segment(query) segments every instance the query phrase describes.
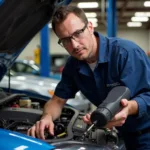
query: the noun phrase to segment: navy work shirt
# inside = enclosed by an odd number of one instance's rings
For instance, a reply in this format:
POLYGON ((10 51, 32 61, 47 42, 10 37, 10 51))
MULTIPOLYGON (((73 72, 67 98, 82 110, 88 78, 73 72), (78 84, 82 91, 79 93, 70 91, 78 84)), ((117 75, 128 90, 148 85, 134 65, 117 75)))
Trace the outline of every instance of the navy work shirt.
POLYGON ((125 86, 129 88, 131 93, 131 99, 135 99, 138 104, 138 111, 139 109, 138 115, 129 116, 126 121, 126 122, 121 128, 122 131, 127 132, 132 132, 146 128, 150 127, 150 62, 144 51, 137 45, 130 41, 118 38, 107 38, 96 32, 95 31, 95 36, 99 36, 99 44, 100 42, 98 61, 96 67, 94 71, 92 71, 87 63, 83 61, 77 60, 76 58, 70 57, 67 62, 62 74, 62 79, 59 83, 55 91, 55 95, 64 99, 74 98, 76 92, 80 90, 91 102, 97 106, 105 99, 110 90, 116 86, 125 86))

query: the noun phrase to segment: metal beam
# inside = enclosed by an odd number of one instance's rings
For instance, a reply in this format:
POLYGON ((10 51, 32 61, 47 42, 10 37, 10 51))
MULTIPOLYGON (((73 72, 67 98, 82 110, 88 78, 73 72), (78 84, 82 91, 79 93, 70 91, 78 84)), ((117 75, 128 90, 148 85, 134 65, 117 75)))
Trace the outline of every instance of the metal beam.
MULTIPOLYGON (((71 4, 72 3, 85 2, 91 2, 91 0, 72 0, 71 4)), ((143 0, 130 0, 130 2, 136 2, 134 1, 139 2, 143 2, 143 0)), ((117 0, 117 2, 124 2, 126 0, 117 0)), ((93 0, 93 2, 99 2, 99 0, 93 0)))
POLYGON ((130 0, 124 0, 124 4, 123 2, 122 7, 119 13, 119 17, 122 18, 124 15, 125 10, 127 9, 127 5, 129 1, 130 0))
POLYGON ((40 34, 41 32, 41 50, 40 65, 40 75, 45 77, 49 77, 50 75, 50 60, 49 45, 49 33, 50 35, 48 25, 45 25, 41 31, 40 34))
POLYGON ((150 21, 149 21, 146 28, 147 29, 149 30, 150 28, 150 21))
MULTIPOLYGON (((133 8, 126 8, 126 12, 136 12, 140 11, 145 12, 149 12, 150 10, 150 8, 148 7, 144 7, 143 5, 143 8, 139 8, 133 7, 135 8, 131 7, 133 8)), ((122 10, 120 9, 120 8, 116 10, 118 11, 122 10)))
POLYGON ((108 0, 108 4, 107 17, 108 15, 107 20, 108 18, 107 23, 107 35, 110 37, 115 37, 116 35, 117 27, 117 23, 116 8, 116 0, 108 0))

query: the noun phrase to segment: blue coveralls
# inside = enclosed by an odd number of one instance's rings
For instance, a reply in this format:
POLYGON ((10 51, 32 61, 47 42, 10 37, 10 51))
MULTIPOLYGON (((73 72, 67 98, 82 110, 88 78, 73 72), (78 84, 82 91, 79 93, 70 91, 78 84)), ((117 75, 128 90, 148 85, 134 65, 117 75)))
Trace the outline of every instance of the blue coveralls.
POLYGON ((75 58, 71 57, 68 60, 62 74, 62 79, 59 83, 55 91, 55 95, 65 99, 74 98, 76 92, 80 90, 94 105, 98 106, 106 97, 110 90, 116 86, 125 86, 129 88, 131 92, 131 99, 135 99, 138 104, 138 115, 128 116, 125 124, 119 129, 123 136, 128 150, 150 150, 150 132, 147 132, 148 128, 150 131, 150 61, 143 50, 137 45, 130 41, 119 38, 107 38, 96 32, 95 31, 95 36, 98 36, 100 45, 99 50, 99 55, 97 64, 93 73, 88 64, 83 61, 80 61, 75 58), (142 134, 137 134, 137 131, 145 130, 146 128, 146 133, 142 134))

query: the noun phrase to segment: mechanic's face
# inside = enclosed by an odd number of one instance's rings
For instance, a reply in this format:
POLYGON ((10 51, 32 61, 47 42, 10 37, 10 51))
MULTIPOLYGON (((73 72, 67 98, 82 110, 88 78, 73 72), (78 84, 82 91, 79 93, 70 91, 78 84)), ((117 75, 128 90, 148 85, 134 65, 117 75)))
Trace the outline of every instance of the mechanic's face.
POLYGON ((57 25, 56 26, 56 33, 60 40, 59 39, 59 44, 60 44, 67 50, 69 54, 76 58, 80 60, 87 60, 91 58, 95 53, 93 49, 94 49, 94 39, 95 37, 93 33, 94 29, 93 28, 92 23, 85 24, 82 20, 72 13, 67 16, 67 17, 63 22, 57 25))

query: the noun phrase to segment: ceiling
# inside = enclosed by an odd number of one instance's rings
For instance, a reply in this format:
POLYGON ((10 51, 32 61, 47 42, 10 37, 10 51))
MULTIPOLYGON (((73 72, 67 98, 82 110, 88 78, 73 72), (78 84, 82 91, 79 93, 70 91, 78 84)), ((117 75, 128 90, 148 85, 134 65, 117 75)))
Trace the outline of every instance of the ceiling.
MULTIPOLYGON (((130 27, 127 27, 127 22, 131 22, 131 16, 132 18, 135 14, 135 12, 150 12, 150 7, 144 7, 144 2, 147 0, 116 0, 117 18, 117 26, 118 28, 122 28, 125 29, 130 27)), ((103 28, 107 28, 107 0, 72 0, 71 5, 76 5, 77 7, 77 3, 82 2, 97 2, 99 3, 99 7, 97 8, 87 8, 83 10, 86 12, 96 12, 97 14, 98 23, 98 27, 96 27, 100 29, 103 28)), ((133 28, 140 29, 138 28, 150 29, 150 17, 148 22, 142 22, 142 26, 140 27, 131 27, 133 28)))

